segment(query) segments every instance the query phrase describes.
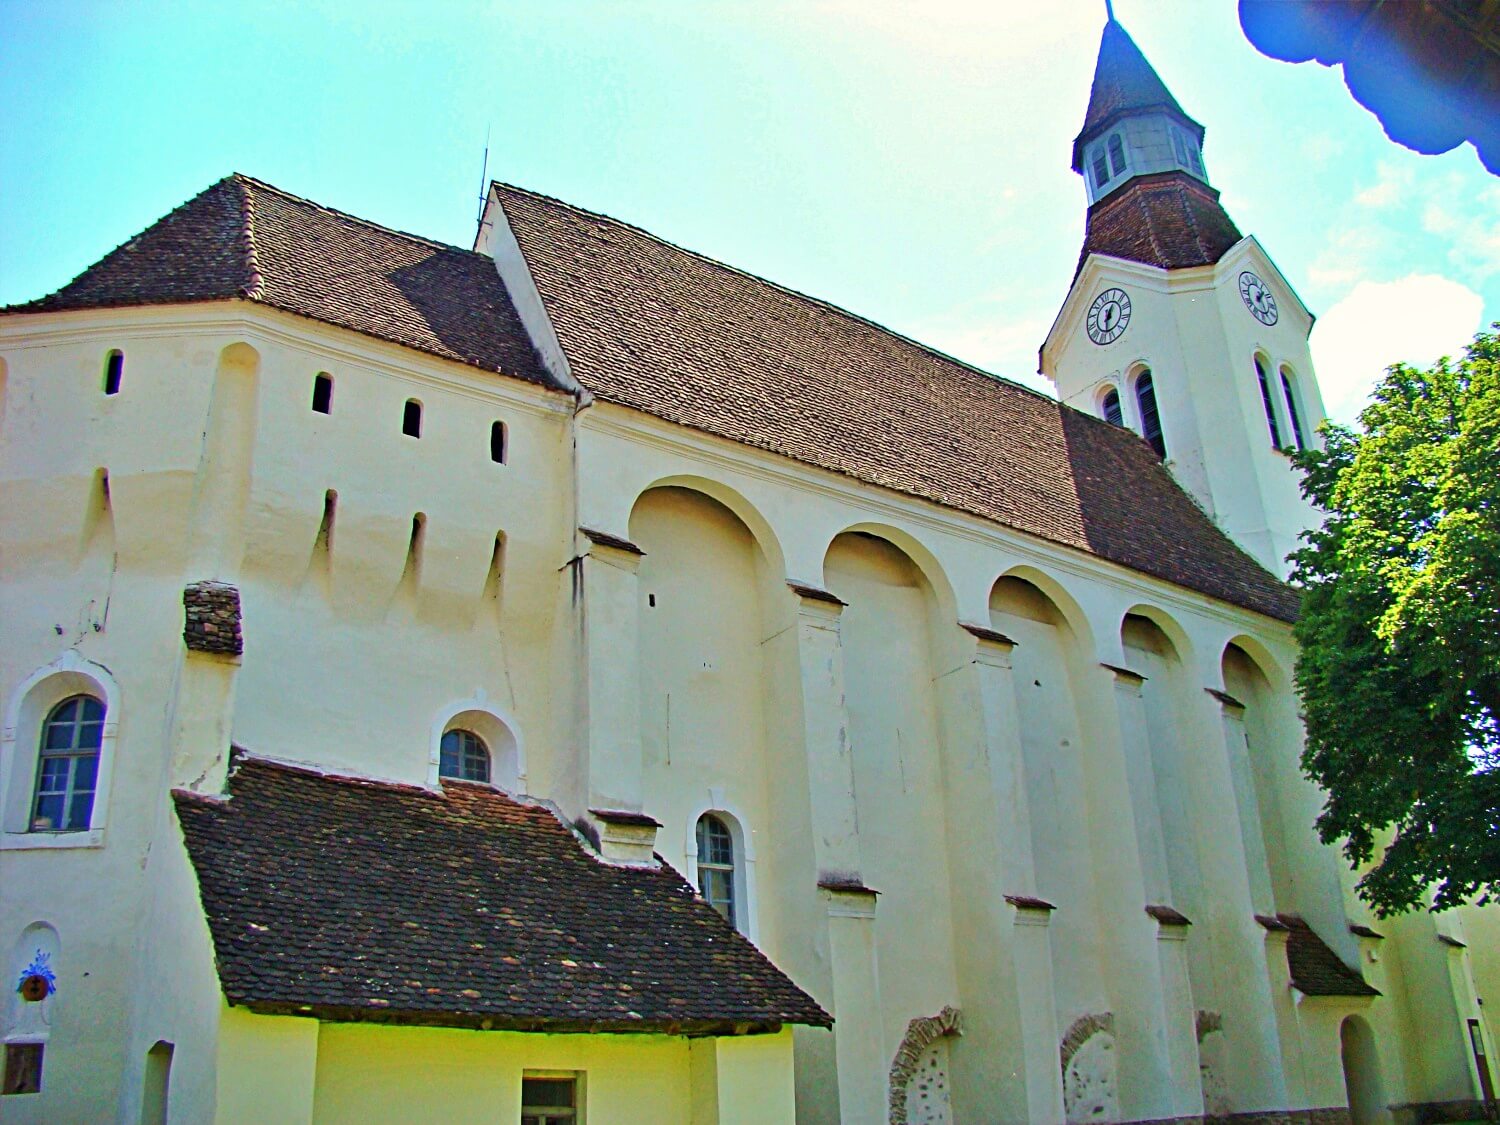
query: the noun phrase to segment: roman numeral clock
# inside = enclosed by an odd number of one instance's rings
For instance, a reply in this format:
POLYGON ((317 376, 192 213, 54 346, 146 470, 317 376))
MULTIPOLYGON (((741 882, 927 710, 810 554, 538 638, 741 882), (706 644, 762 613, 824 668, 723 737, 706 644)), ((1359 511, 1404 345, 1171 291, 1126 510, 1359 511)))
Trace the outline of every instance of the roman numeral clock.
POLYGON ((1090 307, 1087 320, 1087 334, 1094 344, 1103 346, 1112 343, 1122 335, 1128 326, 1131 314, 1131 303, 1127 294, 1120 288, 1109 288, 1099 294, 1090 307))

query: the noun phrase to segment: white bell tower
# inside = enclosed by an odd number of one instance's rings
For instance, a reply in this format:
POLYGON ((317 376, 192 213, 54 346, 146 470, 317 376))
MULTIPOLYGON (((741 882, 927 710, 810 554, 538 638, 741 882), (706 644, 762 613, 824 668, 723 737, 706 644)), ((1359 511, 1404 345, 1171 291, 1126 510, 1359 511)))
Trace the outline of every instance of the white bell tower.
POLYGON ((1313 441, 1324 412, 1307 345, 1313 318, 1257 240, 1239 233, 1208 180, 1202 149, 1205 129, 1184 112, 1120 24, 1111 17, 1104 28, 1085 123, 1073 146, 1073 169, 1084 177, 1089 202, 1083 250, 1071 289, 1041 349, 1041 371, 1053 380, 1064 403, 1135 431, 1154 446, 1178 481, 1243 549, 1280 577, 1289 571, 1285 559, 1317 514, 1302 498, 1289 453, 1313 441))

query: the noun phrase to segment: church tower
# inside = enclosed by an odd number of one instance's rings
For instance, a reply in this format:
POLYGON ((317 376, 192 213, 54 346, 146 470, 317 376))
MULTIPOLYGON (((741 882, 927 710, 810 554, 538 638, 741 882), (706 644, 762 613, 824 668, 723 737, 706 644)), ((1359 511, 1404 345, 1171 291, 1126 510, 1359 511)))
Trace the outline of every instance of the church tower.
POLYGON ((1307 344, 1313 318, 1254 236, 1241 236, 1211 185, 1203 152, 1204 128, 1184 111, 1112 13, 1104 27, 1086 117, 1072 148, 1072 169, 1084 178, 1088 203, 1084 243, 1070 291, 1041 349, 1041 366, 1065 403, 1137 432, 1156 449, 1178 481, 1240 546, 1278 576, 1288 572, 1285 556, 1298 546, 1298 535, 1317 518, 1301 496, 1289 453, 1314 441, 1324 414, 1307 344))

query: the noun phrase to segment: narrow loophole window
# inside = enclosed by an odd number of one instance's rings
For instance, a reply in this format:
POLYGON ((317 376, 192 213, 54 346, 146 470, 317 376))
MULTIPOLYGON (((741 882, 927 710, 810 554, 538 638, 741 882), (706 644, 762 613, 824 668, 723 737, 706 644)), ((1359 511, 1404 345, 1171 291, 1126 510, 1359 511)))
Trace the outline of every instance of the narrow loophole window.
POLYGON ((327 415, 331 413, 331 404, 333 389, 333 381, 331 376, 326 373, 319 373, 315 376, 312 399, 312 411, 327 415))
POLYGON ((124 357, 122 352, 118 350, 112 350, 107 356, 104 375, 104 394, 109 395, 119 394, 123 372, 124 357))
POLYGON ((505 423, 496 420, 492 425, 490 435, 490 455, 493 463, 502 464, 506 463, 507 449, 507 435, 505 423))
POLYGON ((422 405, 418 400, 412 399, 406 402, 404 410, 402 430, 403 434, 415 438, 420 438, 422 425, 422 405))

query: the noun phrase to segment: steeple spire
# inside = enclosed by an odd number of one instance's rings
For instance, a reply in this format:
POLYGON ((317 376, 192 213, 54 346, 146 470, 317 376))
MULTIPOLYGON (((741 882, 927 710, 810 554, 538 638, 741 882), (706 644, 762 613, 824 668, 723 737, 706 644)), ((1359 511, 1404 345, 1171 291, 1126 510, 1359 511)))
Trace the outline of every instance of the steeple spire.
POLYGON ((1113 15, 1112 4, 1106 3, 1109 17, 1102 34, 1088 106, 1083 125, 1073 144, 1073 170, 1082 172, 1083 151, 1087 144, 1127 116, 1155 111, 1168 114, 1193 135, 1198 145, 1202 144, 1205 129, 1185 113, 1133 40, 1113 15))
POLYGON ((1205 128, 1188 116, 1106 3, 1107 14, 1083 126, 1073 143, 1072 168, 1084 177, 1090 207, 1080 268, 1092 252, 1172 269, 1213 263, 1241 236, 1218 202, 1218 193, 1209 184, 1202 153, 1205 128))

